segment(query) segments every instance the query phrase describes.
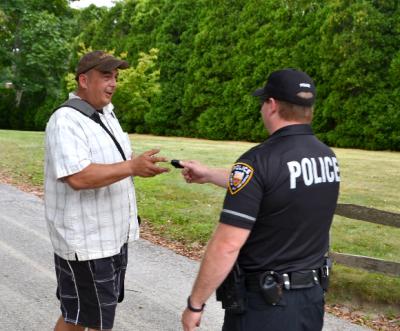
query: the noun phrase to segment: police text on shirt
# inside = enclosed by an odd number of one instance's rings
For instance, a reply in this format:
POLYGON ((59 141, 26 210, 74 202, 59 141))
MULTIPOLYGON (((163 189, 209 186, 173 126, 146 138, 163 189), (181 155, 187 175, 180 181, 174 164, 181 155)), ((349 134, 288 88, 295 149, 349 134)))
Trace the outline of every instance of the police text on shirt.
POLYGON ((336 182, 340 182, 339 168, 336 157, 332 157, 324 156, 325 157, 311 158, 304 158, 300 161, 294 161, 286 162, 290 173, 290 189, 296 189, 296 179, 302 176, 305 185, 308 186, 315 184, 336 182))

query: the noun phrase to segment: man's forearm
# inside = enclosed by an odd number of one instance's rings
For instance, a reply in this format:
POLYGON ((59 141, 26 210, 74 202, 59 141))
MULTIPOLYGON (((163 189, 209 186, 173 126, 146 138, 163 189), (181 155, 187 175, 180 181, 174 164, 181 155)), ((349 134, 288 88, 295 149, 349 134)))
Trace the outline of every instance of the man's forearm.
POLYGON ((110 185, 114 183, 132 175, 132 171, 129 161, 122 162, 111 164, 91 164, 78 173, 70 176, 65 179, 71 187, 77 190, 84 189, 93 189, 102 187, 110 185))

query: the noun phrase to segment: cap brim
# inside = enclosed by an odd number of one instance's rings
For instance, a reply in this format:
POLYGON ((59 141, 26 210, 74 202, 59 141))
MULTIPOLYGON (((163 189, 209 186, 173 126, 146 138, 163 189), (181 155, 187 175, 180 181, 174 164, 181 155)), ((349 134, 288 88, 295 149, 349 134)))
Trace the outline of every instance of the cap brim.
POLYGON ((113 58, 111 58, 94 67, 96 70, 104 72, 108 72, 118 68, 119 69, 126 69, 130 66, 129 65, 126 61, 120 60, 113 58))
POLYGON ((261 104, 265 102, 269 97, 269 95, 266 90, 264 86, 263 88, 260 88, 255 91, 254 91, 252 95, 255 97, 258 97, 261 104))
POLYGON ((252 95, 256 97, 259 97, 267 95, 266 94, 266 92, 264 88, 265 87, 261 88, 260 88, 253 92, 252 95))

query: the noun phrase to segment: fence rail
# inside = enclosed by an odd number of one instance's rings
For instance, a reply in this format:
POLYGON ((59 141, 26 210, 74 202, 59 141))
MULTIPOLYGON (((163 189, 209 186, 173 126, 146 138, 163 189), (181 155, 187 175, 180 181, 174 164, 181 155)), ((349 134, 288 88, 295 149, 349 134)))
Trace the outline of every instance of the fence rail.
MULTIPOLYGON (((378 224, 400 228, 400 214, 379 210, 378 209, 365 207, 352 204, 338 204, 335 213, 337 215, 356 220, 365 221, 378 224)), ((377 272, 393 276, 400 276, 400 263, 396 262, 387 261, 379 259, 363 256, 332 252, 330 254, 335 262, 346 266, 360 268, 369 271, 377 272)))
POLYGON ((372 223, 391 226, 396 227, 400 227, 400 214, 384 211, 378 209, 360 206, 352 204, 338 204, 335 213, 337 215, 343 216, 352 219, 370 222, 372 223))

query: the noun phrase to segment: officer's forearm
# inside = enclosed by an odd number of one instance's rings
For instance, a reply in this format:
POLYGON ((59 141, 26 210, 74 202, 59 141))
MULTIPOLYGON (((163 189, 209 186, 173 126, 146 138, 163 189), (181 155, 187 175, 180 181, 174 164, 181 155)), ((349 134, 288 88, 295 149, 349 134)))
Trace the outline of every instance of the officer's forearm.
POLYGON ((220 248, 214 241, 213 245, 209 246, 202 262, 198 276, 192 290, 191 301, 192 306, 197 307, 201 307, 203 303, 205 303, 215 290, 223 281, 232 268, 235 261, 236 261, 239 251, 235 252, 227 252, 220 248))
POLYGON ((251 231, 223 224, 219 224, 214 234, 207 247, 207 249, 200 267, 199 273, 192 290, 191 299, 192 306, 197 307, 201 307, 202 304, 205 303, 215 290, 224 280, 232 268, 236 260, 240 250, 246 240, 250 232, 251 231))
POLYGON ((127 161, 111 164, 91 164, 79 172, 70 176, 64 178, 71 187, 76 190, 87 189, 93 189, 110 185, 127 177, 131 176, 132 172, 131 168, 127 161))
POLYGON ((218 168, 210 168, 210 173, 208 178, 208 182, 224 188, 228 188, 228 181, 230 173, 230 169, 218 168))

